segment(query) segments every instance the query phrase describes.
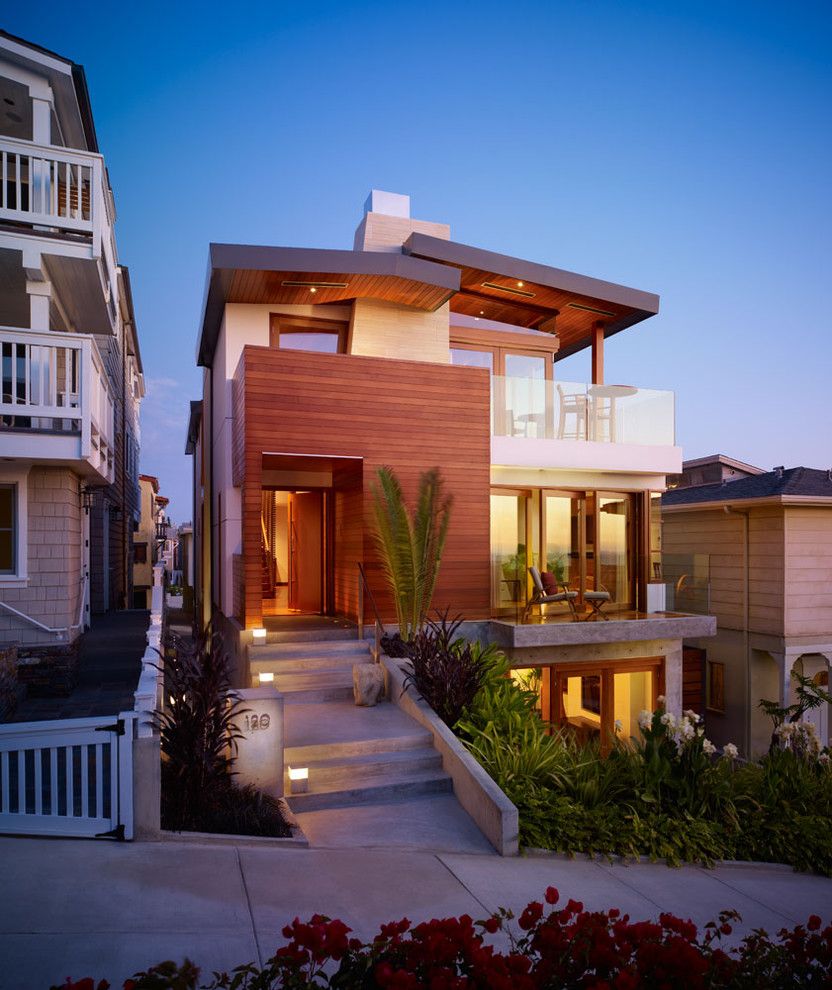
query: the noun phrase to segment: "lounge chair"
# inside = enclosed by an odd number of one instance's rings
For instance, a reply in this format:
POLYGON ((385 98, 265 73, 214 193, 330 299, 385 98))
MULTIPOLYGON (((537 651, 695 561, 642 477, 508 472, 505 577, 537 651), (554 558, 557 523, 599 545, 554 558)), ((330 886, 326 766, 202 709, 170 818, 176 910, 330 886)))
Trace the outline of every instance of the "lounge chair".
POLYGON ((565 584, 561 582, 562 592, 548 593, 545 588, 539 569, 533 566, 528 568, 534 585, 534 592, 526 607, 523 616, 525 622, 534 605, 541 606, 541 618, 542 616, 542 606, 555 603, 566 603, 571 611, 573 618, 577 620, 577 615, 574 603, 578 596, 578 592, 570 591, 565 584))

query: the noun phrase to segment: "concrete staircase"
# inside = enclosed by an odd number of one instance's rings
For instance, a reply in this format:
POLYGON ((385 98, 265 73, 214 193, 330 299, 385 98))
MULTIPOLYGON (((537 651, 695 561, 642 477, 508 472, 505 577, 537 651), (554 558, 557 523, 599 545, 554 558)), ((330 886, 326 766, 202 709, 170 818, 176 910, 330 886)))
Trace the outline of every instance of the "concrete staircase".
POLYGON ((352 687, 352 665, 372 662, 369 645, 347 630, 326 630, 327 638, 315 639, 308 635, 288 641, 278 640, 250 649, 250 664, 253 684, 259 683, 259 673, 273 672, 275 686, 285 697, 285 764, 309 768, 308 793, 292 795, 287 774, 284 791, 295 814, 370 804, 386 804, 453 792, 451 778, 442 770, 441 755, 433 748, 431 735, 393 704, 383 702, 372 708, 360 708, 354 705, 352 687))

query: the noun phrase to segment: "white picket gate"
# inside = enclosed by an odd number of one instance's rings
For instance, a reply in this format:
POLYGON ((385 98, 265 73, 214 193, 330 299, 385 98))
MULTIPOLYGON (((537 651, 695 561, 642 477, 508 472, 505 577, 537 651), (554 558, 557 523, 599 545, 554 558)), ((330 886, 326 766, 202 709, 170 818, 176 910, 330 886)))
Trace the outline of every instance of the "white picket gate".
POLYGON ((99 837, 133 839, 133 745, 138 717, 134 711, 115 716, 20 723, 0 725, 0 834, 99 837))

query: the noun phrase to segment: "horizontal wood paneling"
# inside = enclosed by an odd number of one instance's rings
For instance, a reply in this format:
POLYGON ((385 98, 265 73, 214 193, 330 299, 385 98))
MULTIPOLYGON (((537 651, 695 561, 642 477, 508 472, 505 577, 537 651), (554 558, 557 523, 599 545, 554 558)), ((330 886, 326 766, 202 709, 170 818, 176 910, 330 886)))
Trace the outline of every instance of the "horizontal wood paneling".
POLYGON ((490 389, 488 372, 482 369, 350 355, 330 355, 246 346, 238 369, 243 407, 234 430, 242 436, 239 474, 243 489, 243 538, 246 590, 246 620, 250 625, 260 600, 260 478, 264 451, 362 458, 361 471, 357 467, 335 478, 334 591, 336 609, 354 616, 356 604, 356 560, 362 559, 385 622, 395 618, 373 543, 371 490, 379 466, 388 465, 396 471, 407 497, 413 501, 421 472, 438 465, 454 501, 450 531, 434 601, 473 618, 487 617, 489 605, 490 389))
POLYGON ((832 507, 819 506, 815 507, 790 507, 785 510, 785 633, 788 636, 817 636, 827 641, 832 640, 832 507))

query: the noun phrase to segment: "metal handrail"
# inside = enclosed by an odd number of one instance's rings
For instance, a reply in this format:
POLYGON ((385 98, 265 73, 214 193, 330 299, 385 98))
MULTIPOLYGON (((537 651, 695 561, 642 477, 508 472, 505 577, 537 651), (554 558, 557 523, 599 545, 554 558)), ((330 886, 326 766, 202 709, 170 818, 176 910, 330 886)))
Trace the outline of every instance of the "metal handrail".
POLYGON ((358 561, 357 565, 358 571, 358 633, 359 639, 364 639, 364 593, 368 594, 374 617, 374 643, 373 656, 376 663, 378 663, 381 655, 381 638, 386 632, 380 616, 372 590, 369 585, 362 563, 358 561))

